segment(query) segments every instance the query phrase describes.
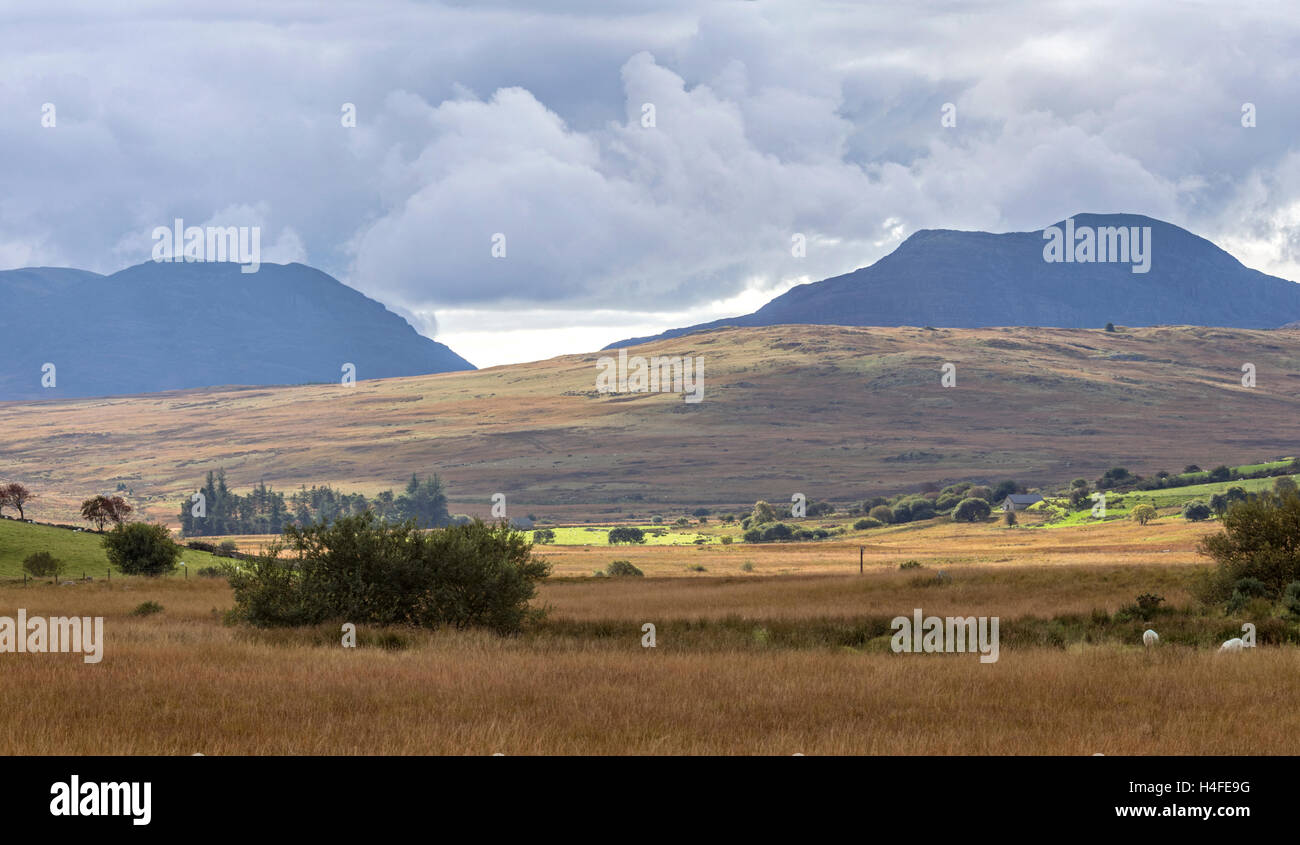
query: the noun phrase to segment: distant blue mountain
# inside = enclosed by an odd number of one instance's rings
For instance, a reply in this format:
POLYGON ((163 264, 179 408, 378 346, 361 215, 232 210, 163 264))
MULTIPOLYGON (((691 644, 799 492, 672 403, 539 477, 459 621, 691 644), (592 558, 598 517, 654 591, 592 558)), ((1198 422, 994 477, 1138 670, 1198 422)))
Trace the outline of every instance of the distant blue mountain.
POLYGON ((344 363, 355 364, 357 380, 474 369, 473 365, 442 344, 421 336, 401 317, 325 273, 301 264, 262 264, 258 273, 242 273, 239 264, 224 262, 166 263, 147 262, 107 276, 75 269, 33 268, 0 272, 0 400, 104 396, 222 385, 266 385, 340 381, 344 363), (55 387, 42 387, 42 367, 54 364, 55 387))
POLYGON ((1055 263, 1044 260, 1045 230, 1002 234, 925 229, 912 234, 897 249, 874 264, 845 275, 795 287, 753 313, 618 342, 606 348, 615 348, 727 326, 764 326, 786 324, 826 324, 860 326, 984 327, 988 326, 1101 327, 1108 322, 1124 325, 1196 325, 1250 328, 1276 328, 1300 318, 1300 284, 1249 269, 1213 243, 1172 224, 1136 214, 1080 214, 1073 217, 1075 228, 1151 227, 1150 265, 1147 272, 1133 272, 1131 263, 1055 263))

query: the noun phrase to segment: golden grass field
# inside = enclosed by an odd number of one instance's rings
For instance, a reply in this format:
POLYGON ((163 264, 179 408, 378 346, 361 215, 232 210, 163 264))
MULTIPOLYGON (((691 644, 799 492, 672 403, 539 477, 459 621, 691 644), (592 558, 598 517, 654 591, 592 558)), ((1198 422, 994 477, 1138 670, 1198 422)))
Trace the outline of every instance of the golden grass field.
POLYGON ((533 510, 560 520, 580 518, 609 521, 676 505, 745 506, 760 498, 786 502, 793 491, 834 502, 917 489, 922 482, 982 478, 1062 485, 1078 475, 1093 479, 1116 464, 1145 475, 1187 464, 1247 463, 1288 450, 1300 439, 1300 332, 1186 327, 1133 328, 1117 332, 1037 328, 942 329, 783 326, 711 332, 634 348, 631 354, 704 356, 705 400, 692 406, 673 394, 598 395, 595 388, 597 352, 478 371, 332 385, 205 389, 128 397, 0 404, 0 480, 20 480, 38 493, 29 514, 43 521, 76 521, 79 502, 124 483, 143 516, 174 523, 182 502, 210 469, 227 468, 230 486, 243 493, 262 480, 283 491, 324 483, 369 494, 401 486, 412 472, 441 474, 448 482, 453 509, 486 517, 493 492, 506 493, 512 516, 533 510), (956 387, 940 387, 940 367, 948 361, 957 365, 956 387), (1257 365, 1257 387, 1240 385, 1243 361, 1257 365))
MULTIPOLYGON (((1158 592, 1173 606, 1188 605, 1191 580, 1206 564, 1186 553, 1192 532, 1162 528, 1140 537, 1125 523, 1094 528, 1047 531, 986 527, 960 539, 936 528, 903 535, 860 576, 840 560, 842 549, 822 544, 791 544, 793 574, 777 575, 784 549, 710 548, 711 569, 728 577, 556 578, 544 583, 536 602, 550 613, 543 626, 515 639, 479 632, 361 632, 360 648, 343 649, 338 628, 262 631, 224 625, 221 616, 234 602, 224 579, 132 578, 74 586, 0 585, 0 613, 103 615, 107 638, 103 663, 85 666, 78 655, 0 655, 0 753, 7 754, 956 754, 1300 754, 1300 648, 1264 645, 1238 656, 1217 656, 1211 647, 1168 642, 1151 652, 1134 643, 1013 646, 1004 641, 999 662, 982 665, 974 654, 898 655, 876 648, 777 647, 747 636, 748 630, 911 613, 999 615, 1003 621, 1117 610, 1143 592, 1158 592), (944 557, 968 559, 941 566, 954 577, 950 587, 917 587, 918 573, 932 575, 944 557), (146 599, 163 604, 163 612, 141 619, 128 613, 146 599), (928 561, 922 570, 898 571, 895 552, 928 561), (658 625, 658 647, 641 648, 640 625, 658 625), (715 636, 709 621, 741 631, 742 639, 715 636), (402 649, 379 647, 385 633, 400 638, 402 649), (755 574, 737 574, 744 559, 758 560, 755 574)), ((658 547, 638 559, 649 569, 672 572, 680 560, 707 556, 691 548, 658 547)))

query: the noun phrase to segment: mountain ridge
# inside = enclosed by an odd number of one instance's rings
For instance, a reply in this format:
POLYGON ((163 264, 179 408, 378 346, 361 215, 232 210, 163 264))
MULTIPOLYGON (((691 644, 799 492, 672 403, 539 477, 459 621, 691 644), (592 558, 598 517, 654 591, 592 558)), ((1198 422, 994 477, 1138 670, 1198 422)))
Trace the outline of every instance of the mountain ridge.
POLYGON ((218 386, 260 386, 341 381, 344 364, 354 364, 358 380, 474 369, 473 365, 444 345, 419 334, 405 319, 326 273, 307 265, 263 263, 257 273, 241 273, 241 265, 229 262, 144 262, 107 275, 71 268, 35 267, 0 272, 0 332, 12 351, 0 375, 0 400, 26 400, 125 395, 218 386))
POLYGON ((1080 213, 1051 225, 1062 226, 1071 219, 1077 227, 1150 227, 1150 272, 1132 273, 1131 262, 1053 263, 1044 260, 1045 228, 1026 232, 995 233, 946 229, 921 229, 909 236, 892 252, 864 268, 795 287, 751 313, 670 330, 655 335, 619 340, 604 348, 613 349, 730 326, 751 327, 788 324, 978 328, 1015 325, 1066 328, 1099 328, 1110 322, 1132 326, 1193 325, 1272 330, 1300 317, 1300 284, 1245 267, 1239 260, 1207 239, 1175 225, 1145 215, 1080 213))

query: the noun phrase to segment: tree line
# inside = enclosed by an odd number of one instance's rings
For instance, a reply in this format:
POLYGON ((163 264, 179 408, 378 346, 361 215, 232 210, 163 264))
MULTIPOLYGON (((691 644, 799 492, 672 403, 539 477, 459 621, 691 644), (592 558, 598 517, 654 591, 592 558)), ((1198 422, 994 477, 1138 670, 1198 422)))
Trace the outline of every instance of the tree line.
POLYGON ((332 523, 341 518, 370 513, 387 522, 403 522, 413 519, 421 528, 442 527, 451 523, 445 486, 436 474, 421 481, 414 473, 401 494, 386 489, 370 499, 361 493, 346 493, 328 485, 304 487, 287 495, 260 483, 243 496, 227 486, 225 470, 209 471, 197 495, 182 503, 179 515, 182 536, 211 536, 237 534, 279 534, 291 526, 303 528, 332 523))

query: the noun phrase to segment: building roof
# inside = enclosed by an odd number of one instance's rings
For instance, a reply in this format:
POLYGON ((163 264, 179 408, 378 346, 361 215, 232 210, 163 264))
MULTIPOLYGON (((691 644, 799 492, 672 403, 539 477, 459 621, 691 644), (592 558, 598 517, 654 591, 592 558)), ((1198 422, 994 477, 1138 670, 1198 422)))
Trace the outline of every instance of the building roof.
POLYGON ((1009 494, 1004 501, 1009 500, 1015 504, 1032 504, 1043 500, 1042 496, 1035 494, 1009 494))

